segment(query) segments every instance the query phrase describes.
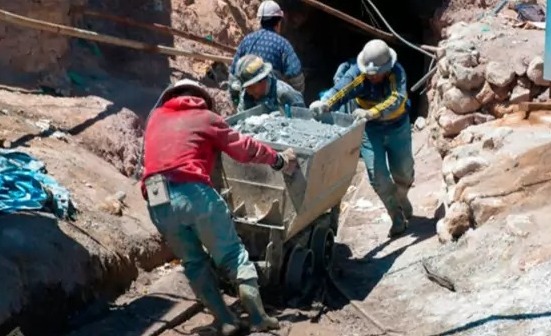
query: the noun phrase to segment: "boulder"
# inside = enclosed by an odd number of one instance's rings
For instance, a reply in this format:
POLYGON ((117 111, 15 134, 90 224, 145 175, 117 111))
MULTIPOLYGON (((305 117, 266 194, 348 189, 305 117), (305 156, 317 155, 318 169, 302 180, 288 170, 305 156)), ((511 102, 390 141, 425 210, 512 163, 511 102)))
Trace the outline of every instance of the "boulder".
POLYGON ((475 140, 473 133, 472 133, 468 131, 464 131, 454 138, 451 144, 452 148, 454 148, 470 144, 475 140))
POLYGON ((450 74, 450 66, 447 58, 444 57, 437 62, 438 71, 439 71, 443 78, 448 78, 450 74))
POLYGON ((514 113, 519 111, 519 107, 517 104, 501 103, 494 103, 496 104, 492 104, 487 107, 488 112, 492 115, 497 118, 501 118, 507 114, 509 114, 514 113))
POLYGON ((530 101, 530 98, 531 92, 530 88, 527 88, 520 84, 517 84, 513 90, 510 97, 510 102, 513 103, 517 104, 522 102, 526 102, 530 101))
POLYGON ((466 203, 462 202, 454 202, 450 207, 444 219, 444 223, 442 225, 444 230, 448 232, 453 238, 458 238, 466 232, 471 226, 471 211, 469 207, 466 203))
POLYGON ((520 77, 526 75, 528 64, 526 63, 524 58, 517 58, 513 64, 513 68, 516 75, 520 77))
POLYGON ((445 77, 441 77, 437 80, 436 87, 436 88, 439 94, 443 96, 445 92, 453 88, 453 86, 448 79, 444 78, 445 77))
POLYGON ((484 224, 491 218, 502 212, 506 205, 502 198, 482 198, 476 198, 472 201, 471 206, 473 217, 473 225, 478 227, 484 224))
POLYGON ((485 105, 493 103, 497 101, 497 96, 488 82, 485 82, 481 90, 477 93, 475 97, 480 103, 480 104, 485 105))
POLYGON ((448 109, 444 109, 439 112, 438 120, 438 124, 442 127, 443 135, 446 137, 453 137, 457 135, 464 129, 474 124, 474 118, 473 114, 459 115, 448 109))
POLYGON ((483 105, 487 105, 492 104, 498 102, 503 102, 509 99, 509 87, 499 87, 488 82, 485 83, 481 90, 476 94, 475 98, 483 105))
POLYGON ((491 131, 486 133, 481 139, 482 144, 482 148, 488 150, 498 150, 503 147, 504 143, 505 143, 505 139, 513 133, 513 129, 509 127, 500 127, 494 129, 491 131))
POLYGON ((447 41, 446 52, 446 56, 449 63, 454 65, 458 64, 467 67, 475 67, 479 65, 479 59, 480 55, 476 48, 475 44, 471 40, 465 39, 454 39, 447 41))
POLYGON ((460 89, 467 91, 481 88, 485 81, 483 69, 481 66, 479 66, 472 68, 465 67, 459 64, 454 64, 450 66, 450 83, 454 85, 460 89))
POLYGON ((446 225, 448 225, 447 224, 444 218, 442 218, 437 222, 436 226, 436 230, 438 238, 440 243, 446 243, 450 242, 454 239, 453 238, 448 229, 446 225))
POLYGON ((474 120, 474 124, 477 125, 492 121, 496 119, 493 115, 488 114, 484 113, 476 112, 473 114, 474 120))
POLYGON ((481 106, 480 102, 470 93, 466 91, 461 90, 455 87, 453 87, 444 93, 444 105, 449 109, 458 114, 465 114, 473 112, 479 109, 481 106))
POLYGON ((474 173, 488 166, 489 164, 487 160, 481 157, 472 156, 474 157, 469 157, 460 159, 456 161, 452 168, 452 172, 456 180, 460 180, 462 178, 466 176, 474 173))
POLYGON ((549 86, 551 83, 548 81, 544 80, 543 76, 544 72, 544 61, 542 57, 538 56, 533 59, 528 66, 527 72, 526 74, 529 79, 535 84, 539 86, 549 86))
POLYGON ((492 61, 487 64, 485 72, 485 76, 487 81, 491 84, 495 85, 498 87, 506 87, 514 81, 515 77, 515 73, 513 69, 508 65, 498 62, 492 61))

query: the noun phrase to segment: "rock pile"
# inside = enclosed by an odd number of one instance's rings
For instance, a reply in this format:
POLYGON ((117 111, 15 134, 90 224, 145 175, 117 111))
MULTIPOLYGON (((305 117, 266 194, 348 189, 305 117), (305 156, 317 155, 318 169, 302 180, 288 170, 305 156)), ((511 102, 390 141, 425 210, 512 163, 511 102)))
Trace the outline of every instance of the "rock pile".
POLYGON ((437 225, 437 231, 441 241, 447 241, 462 236, 470 227, 478 227, 489 221, 500 217, 528 202, 537 203, 543 201, 549 196, 542 192, 540 200, 532 195, 538 190, 549 189, 550 181, 547 155, 543 154, 551 148, 551 133, 549 129, 551 122, 511 121, 507 118, 499 121, 506 121, 503 126, 492 123, 470 127, 453 140, 452 147, 442 163, 442 170, 445 192, 444 203, 447 209, 445 217, 437 225))
POLYGON ((319 148, 332 139, 342 135, 348 130, 344 127, 335 125, 325 124, 315 120, 292 119, 281 116, 278 111, 273 113, 250 117, 239 121, 233 128, 244 134, 249 135, 258 140, 309 149, 315 149, 319 148))
POLYGON ((551 84, 543 79, 543 67, 542 50, 539 46, 531 46, 530 34, 543 34, 534 30, 528 33, 504 26, 503 22, 489 21, 490 22, 467 24, 458 22, 447 30, 448 39, 441 42, 437 66, 438 70, 432 81, 432 88, 428 98, 431 103, 430 120, 439 137, 446 139, 454 138, 464 129, 472 125, 481 124, 499 118, 518 109, 518 103, 530 101, 539 97, 551 84), (512 48, 521 49, 510 53, 512 48))

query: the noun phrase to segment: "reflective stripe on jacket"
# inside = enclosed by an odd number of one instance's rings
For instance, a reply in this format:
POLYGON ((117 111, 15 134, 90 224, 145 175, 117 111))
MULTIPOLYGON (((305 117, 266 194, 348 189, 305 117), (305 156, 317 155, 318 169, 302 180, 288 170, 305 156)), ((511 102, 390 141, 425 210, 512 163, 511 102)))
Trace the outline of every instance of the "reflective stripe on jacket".
POLYGON ((356 102, 361 108, 370 110, 377 116, 381 117, 377 120, 388 121, 398 118, 407 112, 407 102, 408 98, 406 76, 405 71, 399 63, 396 63, 382 83, 376 84, 372 84, 356 65, 353 65, 344 75, 336 85, 325 93, 322 98, 329 106, 331 110, 337 110, 343 105, 354 98, 356 102))

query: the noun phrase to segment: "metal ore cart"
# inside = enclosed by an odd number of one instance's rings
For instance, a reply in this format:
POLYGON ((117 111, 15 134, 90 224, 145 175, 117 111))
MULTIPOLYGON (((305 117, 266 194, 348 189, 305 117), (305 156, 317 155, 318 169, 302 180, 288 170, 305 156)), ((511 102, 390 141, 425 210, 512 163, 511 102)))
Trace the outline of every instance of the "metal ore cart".
MULTIPOLYGON (((239 163, 222 153, 219 166, 222 171, 222 185, 218 188, 230 207, 237 231, 259 271, 260 283, 264 286, 283 286, 287 292, 298 295, 303 292, 312 277, 327 269, 331 260, 334 240, 338 227, 338 220, 341 200, 347 191, 355 173, 359 156, 359 148, 364 130, 365 121, 355 121, 351 115, 335 112, 324 115, 321 122, 347 127, 343 134, 337 134, 328 141, 314 150, 273 143, 265 142, 277 151, 282 151, 289 147, 295 149, 300 167, 292 176, 288 176, 265 165, 245 164, 239 163)), ((236 125, 239 121, 254 115, 260 115, 266 112, 263 108, 258 107, 227 118, 228 125, 236 125)), ((300 108, 291 108, 292 118, 311 119, 312 115, 308 109, 300 108)))

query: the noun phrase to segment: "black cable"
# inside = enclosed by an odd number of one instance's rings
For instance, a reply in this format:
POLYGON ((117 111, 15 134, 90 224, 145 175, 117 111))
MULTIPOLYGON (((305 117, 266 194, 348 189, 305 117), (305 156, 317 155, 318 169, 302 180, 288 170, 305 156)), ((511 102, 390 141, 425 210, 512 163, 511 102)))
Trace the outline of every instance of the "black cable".
POLYGON ((406 40, 394 30, 371 0, 362 0, 362 2, 365 6, 365 2, 366 2, 372 7, 375 12, 379 17, 383 23, 394 36, 395 36, 402 42, 406 45, 415 50, 416 50, 433 59, 437 58, 432 54, 413 44, 406 40))

